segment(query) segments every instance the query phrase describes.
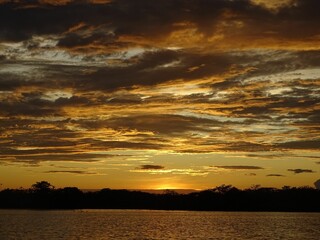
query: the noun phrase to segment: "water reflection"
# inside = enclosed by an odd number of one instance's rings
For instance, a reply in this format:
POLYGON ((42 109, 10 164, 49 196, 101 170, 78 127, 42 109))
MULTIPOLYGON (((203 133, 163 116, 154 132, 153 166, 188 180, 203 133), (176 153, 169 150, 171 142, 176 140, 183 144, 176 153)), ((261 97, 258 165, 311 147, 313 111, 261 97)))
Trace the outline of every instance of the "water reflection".
POLYGON ((0 240, 15 239, 44 239, 48 240, 53 239, 97 239, 101 240, 108 239, 224 239, 319 239, 320 233, 320 213, 274 213, 240 212, 199 212, 177 211, 121 210, 87 210, 65 211, 38 211, 16 210, 0 210, 0 240))

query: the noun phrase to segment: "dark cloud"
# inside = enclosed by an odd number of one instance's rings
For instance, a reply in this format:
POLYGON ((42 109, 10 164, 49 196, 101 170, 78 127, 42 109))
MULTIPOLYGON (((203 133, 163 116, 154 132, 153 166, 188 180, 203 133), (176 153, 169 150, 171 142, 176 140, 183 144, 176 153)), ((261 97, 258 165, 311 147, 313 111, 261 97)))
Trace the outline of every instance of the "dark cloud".
POLYGON ((51 171, 47 171, 43 173, 63 173, 76 174, 85 175, 90 174, 88 175, 97 174, 93 172, 84 171, 80 170, 49 170, 51 171))
MULTIPOLYGON (((59 7, 55 7, 45 8, 41 7, 27 8, 23 8, 24 4, 22 3, 9 3, 0 5, 0 39, 3 40, 16 41, 20 41, 30 39, 33 35, 56 34, 60 34, 79 22, 79 17, 70 17, 76 13, 78 14, 84 11, 74 6, 74 8, 70 5, 59 7)), ((90 12, 90 6, 88 5, 88 9, 90 12)))
POLYGON ((110 34, 99 33, 95 33, 88 37, 83 37, 80 35, 73 33, 68 33, 64 38, 60 40, 58 46, 63 47, 73 47, 86 46, 91 43, 95 41, 97 43, 98 40, 99 42, 99 44, 107 45, 108 44, 112 44, 115 40, 114 35, 110 34))
POLYGON ((18 137, 14 137, 4 144, 0 144, 0 148, 1 154, 0 161, 6 162, 8 161, 35 164, 42 162, 53 161, 64 162, 62 161, 77 162, 95 162, 112 158, 120 157, 123 155, 105 154, 98 154, 87 152, 88 150, 101 151, 107 151, 119 149, 161 149, 167 147, 161 143, 154 143, 131 141, 99 141, 95 139, 78 139, 77 137, 71 138, 67 141, 64 137, 58 137, 56 134, 52 133, 47 135, 42 135, 31 137, 27 134, 22 134, 18 137), (26 145, 26 148, 22 147, 26 145))
POLYGON ((222 150, 229 151, 234 151, 239 152, 243 151, 250 152, 269 151, 273 147, 269 144, 257 143, 250 142, 241 141, 237 142, 234 142, 222 144, 221 145, 220 149, 222 150))
POLYGON ((304 51, 298 52, 296 54, 298 58, 299 58, 301 63, 306 63, 310 66, 308 67, 318 67, 320 64, 320 57, 319 55, 320 51, 318 50, 312 50, 308 51, 304 51))
MULTIPOLYGON (((297 0, 295 5, 290 5, 275 12, 269 10, 258 5, 254 5, 248 0, 229 1, 223 0, 210 1, 202 0, 194 0, 190 1, 176 0, 151 2, 147 0, 132 1, 128 0, 119 0, 104 4, 92 4, 88 1, 72 1, 68 4, 43 6, 34 2, 33 7, 28 7, 31 3, 23 1, 14 3, 4 3, 0 5, 0 39, 14 41, 19 41, 28 39, 35 35, 62 34, 72 27, 82 22, 90 26, 99 26, 104 25, 106 29, 112 30, 116 37, 126 35, 142 36, 148 38, 158 38, 169 34, 173 31, 182 28, 178 23, 192 22, 200 32, 208 35, 219 30, 219 23, 222 19, 228 23, 224 31, 228 30, 228 26, 233 26, 238 21, 243 21, 245 27, 232 32, 228 31, 228 35, 235 36, 241 34, 266 37, 270 36, 270 32, 289 39, 302 39, 315 36, 319 33, 315 27, 319 17, 315 9, 319 9, 319 2, 315 0, 297 0)), ((96 33, 88 37, 82 36, 81 40, 75 37, 71 38, 69 33, 60 41, 67 47, 101 41, 107 43, 101 39, 108 37, 108 30, 105 34, 96 33)))
POLYGON ((5 73, 0 74, 0 91, 11 91, 16 89, 24 84, 26 85, 28 84, 24 81, 23 81, 17 77, 13 77, 9 74, 5 73))
POLYGON ((7 59, 5 55, 0 55, 0 62, 5 61, 7 59))
POLYGON ((161 149, 165 149, 167 145, 164 143, 151 143, 153 142, 148 143, 142 140, 138 141, 101 141, 89 140, 89 138, 87 142, 92 144, 92 149, 103 149, 107 150, 124 149, 139 149, 143 150, 150 149, 156 149, 160 150, 161 149))
POLYGON ((160 170, 165 168, 164 166, 158 165, 142 165, 136 169, 145 170, 160 170))
POLYGON ((208 54, 206 55, 190 53, 182 51, 164 50, 145 52, 135 63, 125 67, 107 67, 99 69, 91 74, 79 76, 81 89, 86 90, 97 90, 97 89, 109 91, 121 88, 128 89, 138 86, 151 86, 175 80, 182 79, 186 81, 207 77, 217 74, 221 74, 227 71, 231 65, 232 58, 234 62, 242 61, 236 57, 230 57, 228 55, 216 54, 208 54), (205 66, 200 69, 192 72, 188 70, 192 67, 201 65, 202 64, 205 66), (174 63, 176 60, 179 64, 167 67, 163 67, 164 65, 174 63), (90 79, 95 79, 94 82, 88 80, 90 79))
POLYGON ((269 177, 284 177, 284 175, 278 174, 269 174, 265 176, 269 177))
POLYGON ((78 123, 83 127, 89 129, 94 129, 98 128, 107 127, 115 129, 123 129, 145 131, 150 131, 155 133, 172 135, 185 132, 192 131, 207 131, 207 127, 213 124, 219 125, 218 121, 202 118, 201 118, 169 114, 150 114, 148 115, 133 115, 125 117, 117 117, 111 118, 105 121, 82 121, 78 123))
MULTIPOLYGON (((148 51, 137 58, 133 64, 122 66, 105 66, 101 67, 91 66, 72 66, 57 64, 23 64, 15 67, 18 69, 26 67, 30 68, 34 67, 41 73, 35 75, 24 73, 26 76, 13 72, 0 73, 0 89, 7 90, 13 90, 24 86, 41 88, 75 88, 82 91, 95 90, 113 91, 119 89, 131 89, 140 86, 152 86, 176 80, 182 79, 185 83, 192 80, 211 77, 219 74, 228 73, 231 67, 236 67, 240 70, 244 68, 243 65, 251 65, 257 69, 248 73, 240 73, 235 77, 214 83, 211 87, 216 91, 236 87, 243 87, 242 79, 250 77, 254 77, 267 75, 273 72, 277 73, 287 71, 288 66, 293 69, 310 67, 310 62, 320 53, 314 51, 309 53, 311 58, 302 58, 305 60, 297 60, 296 53, 288 56, 287 52, 280 52, 275 54, 274 58, 282 58, 281 62, 273 63, 264 59, 262 54, 254 54, 248 55, 245 52, 240 55, 225 53, 193 53, 189 51, 157 50, 159 51, 148 51), (197 69, 190 72, 193 67, 197 67, 197 69), (167 64, 170 65, 166 67, 161 67, 167 64), (170 66, 174 62, 178 63, 170 66)), ((316 85, 309 82, 309 86, 306 90, 305 82, 294 82, 293 87, 301 86, 295 90, 296 97, 284 99, 277 96, 270 98, 261 89, 254 92, 256 101, 273 103, 263 106, 250 106, 239 108, 235 108, 234 113, 238 115, 259 114, 268 114, 275 112, 275 108, 285 107, 289 108, 296 105, 303 107, 315 104, 316 99, 311 99, 301 103, 297 97, 313 93, 316 85), (302 86, 305 91, 301 92, 302 86)), ((247 100, 248 95, 241 95, 239 91, 236 95, 230 95, 227 103, 238 101, 247 100)), ((209 95, 205 98, 201 97, 201 101, 208 101, 209 95)), ((254 83, 249 83, 248 87, 254 86, 254 83)))
POLYGON ((281 10, 278 14, 280 20, 282 20, 282 24, 285 21, 292 21, 290 24, 293 28, 287 29, 284 33, 285 36, 291 38, 300 38, 303 36, 311 36, 315 34, 314 27, 316 22, 320 20, 319 15, 315 9, 320 7, 319 1, 315 0, 310 0, 306 1, 302 0, 297 0, 294 5, 289 5, 289 7, 281 9, 281 10), (298 28, 302 26, 306 27, 297 31, 294 28, 298 28))
MULTIPOLYGON (((56 149, 53 151, 49 149, 42 151, 46 153, 41 153, 41 151, 33 151, 34 153, 26 152, 22 153, 21 151, 16 151, 11 154, 15 155, 14 159, 10 158, 10 162, 22 163, 35 164, 39 164, 42 162, 80 162, 85 163, 92 162, 96 162, 107 159, 113 158, 119 156, 105 155, 85 154, 74 152, 70 149, 66 151, 56 149)), ((9 159, 10 155, 2 155, 0 161, 5 162, 9 162, 4 158, 8 157, 9 159)))
POLYGON ((124 95, 126 94, 119 96, 115 96, 109 99, 108 98, 107 104, 118 105, 128 105, 141 104, 143 103, 143 99, 140 97, 136 95, 124 95))
POLYGON ((0 103, 0 107, 2 110, 1 114, 5 116, 10 116, 8 117, 15 116, 23 115, 32 116, 58 116, 60 111, 49 106, 52 104, 46 104, 49 102, 38 99, 34 101, 24 102, 18 102, 14 103, 2 102, 0 103))
POLYGON ((315 182, 314 183, 315 187, 319 190, 320 190, 320 179, 315 182))
POLYGON ((53 104, 52 105, 57 108, 65 106, 93 106, 99 104, 99 102, 91 102, 91 100, 85 97, 73 96, 69 98, 67 98, 61 97, 55 100, 53 104))
MULTIPOLYGON (((123 66, 105 66, 101 67, 91 66, 73 66, 65 65, 63 61, 58 64, 45 64, 25 63, 14 66, 17 70, 30 67, 30 71, 35 71, 34 68, 39 72, 35 75, 27 71, 22 74, 16 71, 0 73, 0 90, 14 90, 26 86, 30 87, 51 89, 62 88, 75 88, 82 91, 95 90, 113 91, 120 89, 131 89, 140 86, 152 86, 176 80, 182 79, 186 82, 200 78, 204 78, 227 72, 232 65, 246 61, 240 56, 233 56, 226 54, 213 53, 209 54, 201 54, 184 51, 164 50, 159 50, 155 51, 147 51, 136 59, 134 63, 123 66), (191 72, 190 69, 201 65, 201 67, 191 72), (170 66, 174 62, 178 63, 170 66)), ((6 65, 9 67, 14 65, 6 65)))
POLYGON ((285 149, 311 149, 318 150, 320 145, 320 139, 311 140, 307 139, 308 140, 293 141, 281 143, 278 144, 277 147, 285 149))
POLYGON ((238 165, 240 166, 213 166, 216 168, 228 169, 235 170, 259 170, 264 169, 264 168, 257 166, 248 166, 242 165, 244 166, 238 165))
POLYGON ((287 170, 296 173, 294 174, 309 173, 316 173, 312 170, 308 169, 289 169, 287 170))
POLYGON ((264 154, 257 154, 251 153, 253 154, 247 154, 244 156, 248 157, 264 159, 269 159, 282 158, 288 156, 288 154, 274 153, 275 154, 271 153, 266 155, 264 154))

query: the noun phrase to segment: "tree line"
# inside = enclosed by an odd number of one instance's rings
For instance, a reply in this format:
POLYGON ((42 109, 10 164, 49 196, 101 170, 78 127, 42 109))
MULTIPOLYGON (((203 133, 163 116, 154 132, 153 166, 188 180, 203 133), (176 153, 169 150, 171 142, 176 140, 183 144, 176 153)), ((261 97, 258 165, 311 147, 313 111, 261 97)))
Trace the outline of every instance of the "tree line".
POLYGON ((320 212, 320 190, 309 187, 292 187, 286 186, 280 189, 274 188, 265 188, 257 186, 242 190, 230 185, 223 185, 210 189, 183 194, 170 190, 166 190, 161 194, 138 191, 104 189, 96 191, 82 191, 75 187, 68 187, 56 189, 49 183, 45 181, 34 183, 30 189, 5 189, 0 192, 0 208, 23 209, 146 209, 169 210, 221 211, 289 211, 320 212))

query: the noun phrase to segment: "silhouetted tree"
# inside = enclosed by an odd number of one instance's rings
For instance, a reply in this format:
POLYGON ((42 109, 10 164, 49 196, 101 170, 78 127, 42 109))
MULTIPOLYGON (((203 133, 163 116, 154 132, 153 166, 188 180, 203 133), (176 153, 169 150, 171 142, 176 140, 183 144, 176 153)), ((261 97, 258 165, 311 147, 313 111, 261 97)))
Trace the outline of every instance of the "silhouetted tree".
POLYGON ((0 191, 0 208, 23 208, 46 209, 77 209, 90 208, 113 209, 155 209, 178 210, 232 211, 315 211, 320 212, 320 190, 306 186, 304 187, 292 187, 286 186, 281 189, 258 187, 253 187, 244 190, 240 190, 230 185, 222 185, 212 189, 186 194, 181 194, 171 190, 165 191, 161 194, 155 194, 138 191, 121 190, 103 189, 99 191, 89 192, 83 192, 75 187, 68 187, 56 189, 47 181, 42 181, 34 183, 30 189, 7 189, 0 191))
POLYGON ((260 186, 262 185, 256 184, 254 185, 253 185, 249 188, 246 190, 257 190, 262 187, 260 186))
POLYGON ((36 182, 36 183, 32 185, 32 189, 37 192, 47 192, 54 189, 54 185, 53 187, 49 182, 45 181, 39 181, 41 182, 36 182))
POLYGON ((179 194, 175 191, 170 189, 167 189, 163 191, 163 194, 173 196, 177 195, 179 194))
POLYGON ((314 183, 314 184, 317 189, 320 190, 320 179, 318 180, 314 183))
POLYGON ((222 194, 226 193, 232 189, 234 187, 231 185, 227 185, 223 184, 219 186, 215 187, 217 188, 212 189, 217 192, 222 194))

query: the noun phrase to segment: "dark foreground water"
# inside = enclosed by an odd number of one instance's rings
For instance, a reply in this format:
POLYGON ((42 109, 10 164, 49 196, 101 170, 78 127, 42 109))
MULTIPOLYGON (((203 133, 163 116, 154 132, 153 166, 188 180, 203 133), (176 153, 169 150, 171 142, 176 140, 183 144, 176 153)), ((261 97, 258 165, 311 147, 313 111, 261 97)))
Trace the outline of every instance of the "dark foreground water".
POLYGON ((40 211, 18 210, 0 210, 0 240, 19 239, 27 240, 42 239, 40 240, 62 239, 73 240, 88 239, 92 240, 99 239, 135 239, 139 240, 144 239, 220 239, 293 239, 297 240, 308 239, 320 239, 320 213, 274 213, 252 212, 200 212, 178 211, 130 210, 85 210, 63 211, 40 211))

